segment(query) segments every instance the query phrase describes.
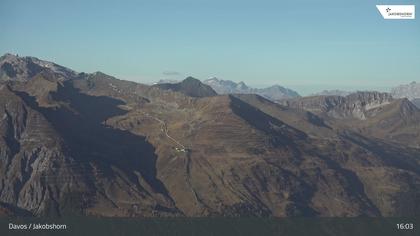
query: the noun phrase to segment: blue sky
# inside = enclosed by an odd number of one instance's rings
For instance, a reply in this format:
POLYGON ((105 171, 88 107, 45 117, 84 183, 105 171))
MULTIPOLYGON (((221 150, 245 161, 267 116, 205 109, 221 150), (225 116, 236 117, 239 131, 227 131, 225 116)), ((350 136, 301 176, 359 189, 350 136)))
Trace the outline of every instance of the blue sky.
POLYGON ((420 80, 420 20, 384 20, 376 9, 375 4, 418 4, 420 0, 408 1, 396 0, 371 1, 367 0, 329 1, 295 0, 291 1, 237 0, 172 0, 126 1, 0 0, 0 54, 11 52, 53 61, 78 71, 90 72, 99 71, 124 79, 147 83, 162 79, 180 79, 190 75, 203 80, 214 76, 219 78, 245 82, 250 85, 261 87, 267 85, 278 84, 292 88, 303 94, 325 89, 376 89, 383 90, 396 85, 420 80))

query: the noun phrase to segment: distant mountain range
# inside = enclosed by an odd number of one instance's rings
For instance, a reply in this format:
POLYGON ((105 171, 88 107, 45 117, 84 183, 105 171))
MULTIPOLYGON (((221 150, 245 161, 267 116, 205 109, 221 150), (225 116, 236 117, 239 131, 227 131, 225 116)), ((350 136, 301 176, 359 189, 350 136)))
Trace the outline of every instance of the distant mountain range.
POLYGON ((312 96, 343 96, 343 97, 348 95, 352 93, 352 92, 341 90, 324 90, 318 93, 312 94, 312 96))
POLYGON ((420 107, 420 83, 414 82, 414 81, 408 84, 398 86, 392 89, 391 92, 392 96, 396 98, 407 98, 419 107, 420 107))
MULTIPOLYGON (((230 80, 221 80, 214 77, 201 82, 211 87, 216 93, 221 95, 224 94, 256 94, 264 97, 268 99, 273 101, 277 101, 285 99, 295 98, 300 96, 297 92, 287 88, 278 85, 274 85, 269 87, 260 89, 256 88, 252 88, 248 86, 242 81, 238 83, 230 80)), ((161 80, 154 84, 176 84, 180 81, 172 80, 161 80)))
POLYGON ((162 79, 157 82, 153 83, 154 85, 157 84, 169 84, 167 83, 173 84, 181 82, 182 81, 170 79, 162 79))
POLYGON ((396 98, 407 98, 410 100, 417 99, 415 98, 420 98, 420 83, 414 82, 414 81, 408 84, 398 86, 392 89, 391 92, 392 96, 396 98))
MULTIPOLYGON (((406 98, 396 98, 387 93, 371 92, 358 92, 343 96, 316 96, 300 97, 286 89, 274 88, 293 97, 287 99, 267 98, 256 94, 238 93, 217 95, 215 89, 191 77, 180 82, 148 85, 118 79, 100 72, 90 73, 79 73, 58 65, 31 57, 19 57, 8 54, 0 57, 0 215, 15 216, 67 216, 82 215, 116 217, 218 217, 222 216, 235 217, 347 217, 368 216, 419 217, 420 212, 420 111, 406 98)), ((249 91, 246 85, 213 80, 213 84, 228 83, 239 91, 249 91)))
MULTIPOLYGON (((420 83, 414 82, 415 81, 412 82, 404 85, 400 85, 391 89, 390 94, 395 98, 406 98, 410 100, 413 104, 420 108, 420 83)), ((310 95, 313 96, 340 96, 345 97, 353 93, 357 93, 362 91, 356 91, 332 90, 324 90, 320 92, 310 95)))
POLYGON ((300 96, 298 93, 292 90, 278 85, 274 85, 269 87, 260 89, 248 87, 244 82, 235 83, 235 82, 228 80, 220 80, 216 78, 213 78, 202 81, 206 84, 210 86, 219 94, 256 94, 264 97, 273 101, 281 100, 286 99, 298 97, 300 96))

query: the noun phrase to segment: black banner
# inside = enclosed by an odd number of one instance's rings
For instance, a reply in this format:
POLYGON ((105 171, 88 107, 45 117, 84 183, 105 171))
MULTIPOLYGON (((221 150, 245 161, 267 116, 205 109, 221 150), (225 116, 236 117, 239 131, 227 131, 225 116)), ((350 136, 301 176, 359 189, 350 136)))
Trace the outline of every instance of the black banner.
POLYGON ((379 235, 383 236, 390 235, 420 235, 420 219, 408 218, 289 218, 140 218, 108 218, 78 217, 76 218, 0 218, 0 235, 102 235, 201 235, 250 235, 267 236, 271 235, 304 236, 318 235, 323 236, 364 236, 379 235))

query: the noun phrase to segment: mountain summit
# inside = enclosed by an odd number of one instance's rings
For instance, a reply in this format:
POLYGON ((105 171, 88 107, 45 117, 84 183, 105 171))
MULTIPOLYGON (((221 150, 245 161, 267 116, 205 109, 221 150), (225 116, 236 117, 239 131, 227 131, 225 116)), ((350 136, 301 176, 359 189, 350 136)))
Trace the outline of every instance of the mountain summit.
POLYGON ((72 70, 56 64, 52 62, 41 60, 37 58, 33 57, 19 57, 19 56, 7 53, 0 58, 0 80, 8 80, 23 81, 32 79, 34 76, 43 71, 47 71, 52 73, 59 77, 64 78, 62 79, 75 78, 78 74, 72 70))
POLYGON ((182 81, 183 82, 175 83, 161 83, 154 85, 153 86, 161 89, 174 91, 183 93, 189 96, 194 97, 203 97, 214 96, 218 94, 209 86, 205 84, 204 84, 199 80, 195 78, 191 77, 187 77, 187 78, 182 81))

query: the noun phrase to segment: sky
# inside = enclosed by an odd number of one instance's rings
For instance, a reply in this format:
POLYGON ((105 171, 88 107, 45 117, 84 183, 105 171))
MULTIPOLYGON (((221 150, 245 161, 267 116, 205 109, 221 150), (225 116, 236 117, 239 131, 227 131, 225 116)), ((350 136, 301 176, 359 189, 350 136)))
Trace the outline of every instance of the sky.
POLYGON ((325 89, 360 90, 385 90, 397 85, 420 80, 420 20, 384 20, 376 8, 376 4, 411 4, 420 5, 420 0, 405 1, 401 0, 351 0, 346 1, 328 0, 297 0, 279 1, 257 0, 139 0, 135 1, 43 0, 0 0, 0 55, 7 52, 52 61, 80 72, 90 72, 101 71, 119 78, 145 83, 151 83, 161 79, 182 79, 190 75, 203 80, 212 77, 246 83, 251 86, 260 87, 277 84, 297 90, 300 94, 308 94, 325 89))

